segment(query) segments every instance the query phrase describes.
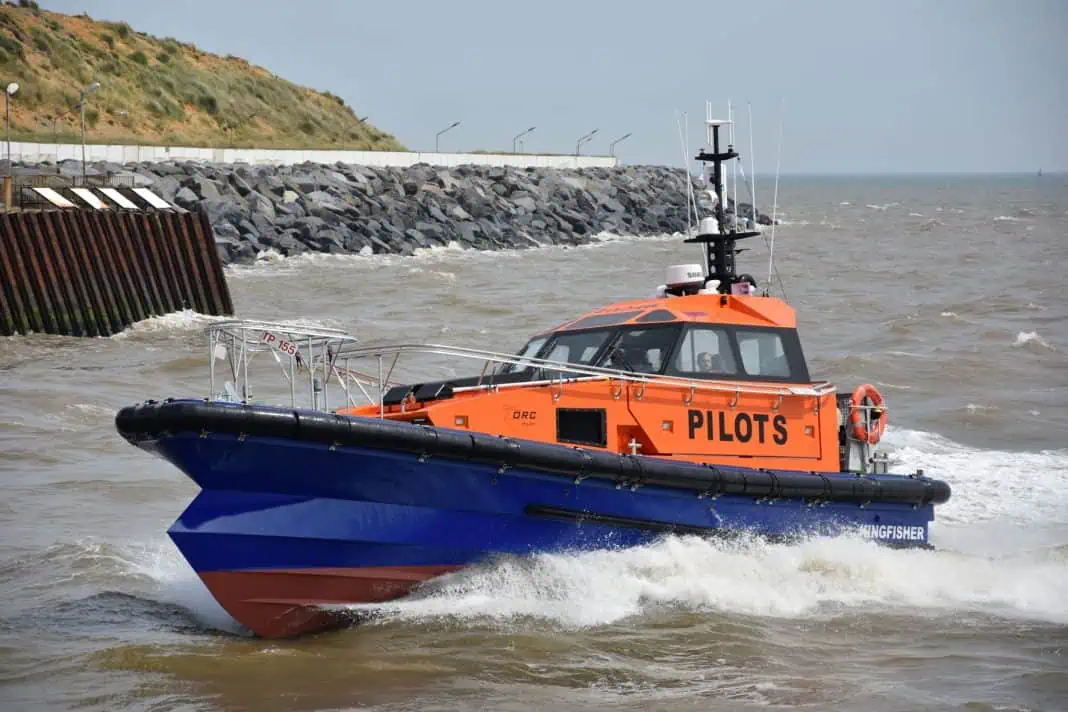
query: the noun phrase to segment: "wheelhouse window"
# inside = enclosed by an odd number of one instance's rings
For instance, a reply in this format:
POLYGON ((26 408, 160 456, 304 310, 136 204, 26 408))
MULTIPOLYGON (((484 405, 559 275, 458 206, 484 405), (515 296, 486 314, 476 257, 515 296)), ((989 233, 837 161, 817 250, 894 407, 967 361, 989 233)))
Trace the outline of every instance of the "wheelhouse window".
POLYGON ((635 320, 637 323, 658 322, 667 322, 676 320, 676 317, 674 313, 670 311, 662 309, 657 309, 646 313, 635 320))
POLYGON ((697 326, 688 328, 674 357, 670 373, 701 378, 712 378, 737 375, 738 370, 731 344, 730 335, 725 328, 711 326, 697 326))
POLYGON ((589 365, 607 340, 612 331, 606 329, 583 332, 562 332, 557 334, 550 347, 549 353, 544 357, 550 361, 580 365, 589 365))
POLYGON ((499 369, 497 369, 497 373, 501 374, 521 372, 529 368, 531 364, 526 359, 535 357, 547 340, 548 336, 538 336, 533 338, 521 349, 517 355, 519 363, 515 364, 509 363, 501 364, 499 369))
POLYGON ((587 328, 598 326, 605 326, 623 323, 638 315, 641 311, 627 311, 625 312, 613 312, 605 314, 597 314, 583 318, 573 323, 568 324, 566 328, 570 330, 587 328))
POLYGON ((746 330, 737 332, 737 340, 743 367, 746 373, 751 376, 755 376, 779 378, 790 378, 791 370, 782 339, 779 333, 771 331, 753 330, 746 330))
POLYGON ((679 327, 661 327, 657 328, 630 329, 622 331, 612 346, 597 365, 603 367, 642 373, 661 373, 668 357, 677 339, 679 331, 679 327))

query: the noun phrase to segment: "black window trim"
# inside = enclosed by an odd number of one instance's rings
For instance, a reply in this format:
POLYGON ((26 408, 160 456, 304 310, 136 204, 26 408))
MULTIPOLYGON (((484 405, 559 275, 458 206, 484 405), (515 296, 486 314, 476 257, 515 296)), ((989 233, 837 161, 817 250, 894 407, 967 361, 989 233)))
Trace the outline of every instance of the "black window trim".
MULTIPOLYGON (((608 335, 600 347, 591 358, 589 364, 581 364, 568 362, 568 365, 580 367, 597 363, 606 349, 615 339, 618 326, 602 325, 577 330, 563 329, 552 332, 535 357, 545 361, 561 336, 569 336, 591 332, 606 331, 608 335)), ((553 370, 551 365, 545 364, 537 367, 542 370, 553 370)))
POLYGON ((646 324, 630 323, 620 325, 616 332, 609 341, 605 350, 594 360, 594 364, 600 361, 616 347, 626 333, 630 331, 649 331, 672 330, 676 332, 674 337, 669 343, 661 360, 661 365, 658 370, 649 372, 635 372, 639 375, 664 375, 670 359, 676 351, 683 329, 683 322, 676 321, 674 322, 655 322, 646 324))
POLYGON ((707 322, 690 322, 685 324, 666 364, 673 363, 688 331, 696 329, 720 329, 726 332, 731 352, 738 370, 735 374, 707 374, 699 372, 674 371, 666 374, 679 377, 709 380, 810 384, 810 378, 796 328, 782 327, 739 325, 707 322), (776 333, 780 337, 791 373, 789 377, 778 377, 763 375, 753 375, 746 372, 738 341, 738 333, 776 333))
POLYGON ((546 359, 560 336, 586 332, 607 330, 611 333, 591 359, 589 364, 596 364, 616 345, 624 332, 632 330, 648 330, 671 329, 676 330, 676 335, 663 360, 659 370, 645 375, 667 375, 698 380, 721 380, 726 381, 810 384, 811 380, 797 329, 788 327, 741 325, 707 322, 687 322, 682 320, 673 322, 656 322, 647 324, 625 323, 614 326, 600 326, 577 330, 561 329, 551 333, 534 358, 546 359), (727 334, 732 355, 739 370, 734 374, 708 374, 696 372, 669 372, 669 367, 674 361, 689 329, 723 329, 727 334), (777 377, 762 375, 751 375, 745 371, 737 335, 746 332, 754 333, 773 332, 780 336, 791 373, 790 377, 777 377))

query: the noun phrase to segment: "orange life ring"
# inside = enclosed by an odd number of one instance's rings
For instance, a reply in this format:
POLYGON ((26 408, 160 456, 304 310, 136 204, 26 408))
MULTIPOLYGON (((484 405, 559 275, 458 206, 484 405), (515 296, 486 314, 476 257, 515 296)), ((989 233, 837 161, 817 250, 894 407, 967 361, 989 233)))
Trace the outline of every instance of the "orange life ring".
POLYGON ((852 394, 849 420, 854 438, 860 441, 873 445, 879 442, 884 433, 887 422, 887 417, 882 394, 872 384, 865 384, 857 387, 852 394), (863 402, 866 398, 872 402, 872 427, 870 431, 865 424, 861 414, 863 402))

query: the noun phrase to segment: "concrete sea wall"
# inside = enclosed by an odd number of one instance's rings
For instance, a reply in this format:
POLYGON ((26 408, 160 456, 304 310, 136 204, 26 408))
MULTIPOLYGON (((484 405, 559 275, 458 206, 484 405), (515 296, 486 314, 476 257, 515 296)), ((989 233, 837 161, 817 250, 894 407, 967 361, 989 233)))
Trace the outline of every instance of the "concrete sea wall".
MULTIPOLYGON (((224 164, 239 163, 273 165, 292 165, 304 163, 334 164, 341 163, 375 166, 407 167, 421 163, 440 166, 478 165, 572 169, 617 166, 617 158, 609 156, 586 156, 486 153, 394 152, 368 151, 209 148, 174 146, 85 145, 85 160, 89 162, 106 161, 116 163, 194 161, 224 164)), ((82 159, 82 145, 23 142, 11 142, 11 161, 24 163, 57 162, 82 159)))

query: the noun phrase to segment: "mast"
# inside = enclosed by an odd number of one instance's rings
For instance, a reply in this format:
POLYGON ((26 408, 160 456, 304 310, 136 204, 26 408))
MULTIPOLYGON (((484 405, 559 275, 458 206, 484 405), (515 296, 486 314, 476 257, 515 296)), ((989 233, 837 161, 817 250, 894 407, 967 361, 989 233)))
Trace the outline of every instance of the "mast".
POLYGON ((741 281, 736 273, 735 260, 737 251, 735 241, 745 238, 759 236, 760 232, 744 232, 738 230, 738 221, 734 220, 728 225, 724 200, 724 179, 723 162, 740 157, 731 143, 727 145, 726 151, 721 152, 719 131, 722 126, 732 124, 732 120, 714 119, 711 115, 711 106, 707 105, 706 125, 711 153, 701 149, 695 159, 704 163, 712 162, 713 167, 711 182, 716 196, 714 218, 700 219, 697 237, 686 239, 685 243, 705 243, 706 249, 707 282, 714 280, 718 281, 718 292, 730 294, 732 285, 741 281))

